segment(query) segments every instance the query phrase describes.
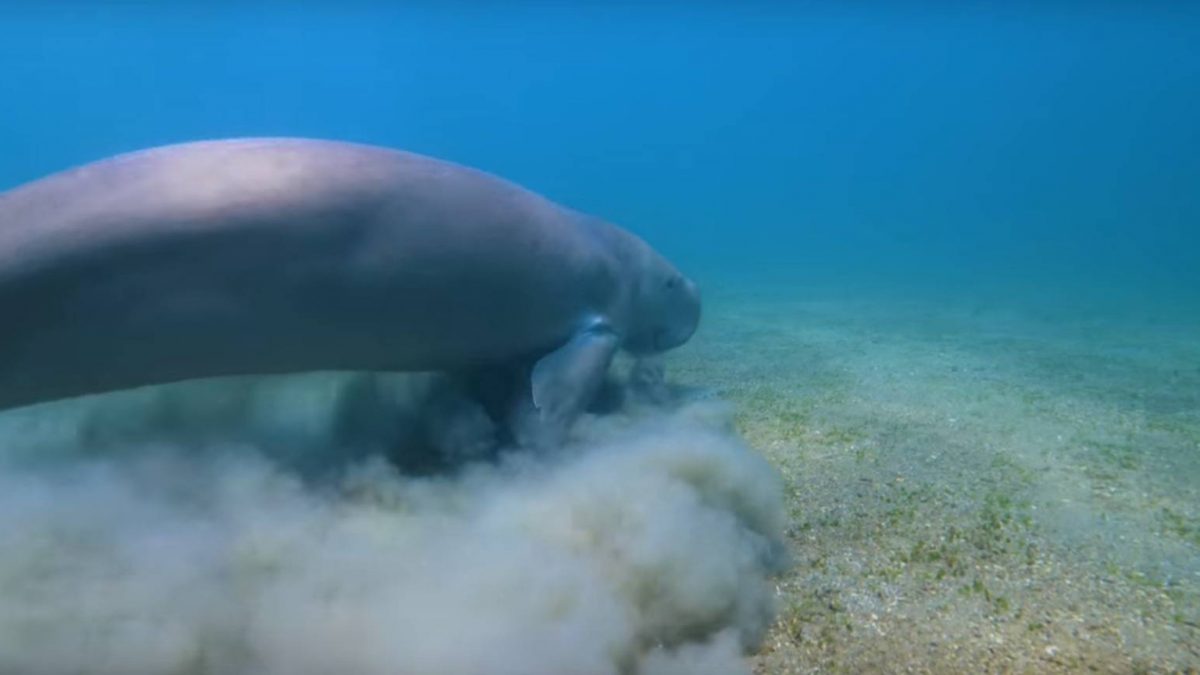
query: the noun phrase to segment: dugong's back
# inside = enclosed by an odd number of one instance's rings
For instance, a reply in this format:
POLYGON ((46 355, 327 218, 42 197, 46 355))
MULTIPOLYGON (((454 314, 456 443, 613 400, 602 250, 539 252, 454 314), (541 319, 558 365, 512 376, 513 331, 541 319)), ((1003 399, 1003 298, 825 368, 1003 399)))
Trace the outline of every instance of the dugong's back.
POLYGON ((169 146, 89 164, 0 194, 0 407, 146 384, 213 375, 333 369, 430 369, 502 359, 554 343, 569 334, 581 311, 579 294, 562 290, 604 272, 575 215, 513 184, 474 170, 412 154, 352 144, 291 139, 250 139, 169 146))

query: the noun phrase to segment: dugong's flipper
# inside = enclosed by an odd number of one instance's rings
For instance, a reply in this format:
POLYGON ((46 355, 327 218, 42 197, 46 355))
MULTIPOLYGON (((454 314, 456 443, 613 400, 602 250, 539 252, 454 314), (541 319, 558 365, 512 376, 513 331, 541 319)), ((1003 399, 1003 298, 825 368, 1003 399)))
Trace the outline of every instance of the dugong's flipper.
POLYGON ((618 348, 620 340, 607 326, 600 324, 579 332, 563 346, 545 355, 534 364, 530 377, 530 399, 527 404, 518 407, 513 425, 515 434, 520 444, 538 448, 551 447, 563 441, 570 426, 589 404, 600 386, 618 348))

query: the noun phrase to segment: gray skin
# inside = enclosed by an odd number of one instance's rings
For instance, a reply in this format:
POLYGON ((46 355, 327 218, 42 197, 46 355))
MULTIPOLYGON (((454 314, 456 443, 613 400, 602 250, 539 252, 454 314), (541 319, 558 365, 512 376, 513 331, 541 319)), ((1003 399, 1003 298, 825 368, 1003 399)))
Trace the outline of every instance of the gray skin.
POLYGON ((435 371, 518 374, 518 384, 488 406, 522 443, 556 443, 592 398, 619 348, 644 357, 680 346, 696 331, 700 309, 697 287, 639 238, 597 218, 569 210, 509 182, 476 170, 419 155, 371 146, 304 139, 241 139, 173 145, 120 156, 65 171, 0 194, 0 408, 201 377, 335 370, 435 371))

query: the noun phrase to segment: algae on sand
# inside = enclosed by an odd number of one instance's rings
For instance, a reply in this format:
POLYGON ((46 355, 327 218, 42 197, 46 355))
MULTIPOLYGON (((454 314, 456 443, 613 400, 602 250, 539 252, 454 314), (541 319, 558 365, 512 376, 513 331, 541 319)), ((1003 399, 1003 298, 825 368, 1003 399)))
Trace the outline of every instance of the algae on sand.
POLYGON ((1075 331, 1061 313, 983 312, 933 299, 901 305, 878 300, 800 302, 787 294, 731 289, 711 301, 705 328, 679 357, 678 373, 717 388, 738 407, 738 427, 783 473, 791 522, 787 531, 797 566, 778 582, 781 616, 755 660, 758 673, 1033 670, 1040 672, 1182 670, 1200 663, 1200 410, 1181 392, 1200 391, 1200 345, 1144 322, 1091 320, 1075 331), (746 330, 769 323, 774 330, 746 330))

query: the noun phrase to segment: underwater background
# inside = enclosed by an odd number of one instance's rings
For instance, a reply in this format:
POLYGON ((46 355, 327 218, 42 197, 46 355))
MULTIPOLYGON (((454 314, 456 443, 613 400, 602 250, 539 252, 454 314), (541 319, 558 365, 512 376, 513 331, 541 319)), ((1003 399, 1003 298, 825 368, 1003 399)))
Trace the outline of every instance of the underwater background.
POLYGON ((994 3, 870 3, 851 8, 832 3, 695 3, 402 3, 394 10, 380 2, 278 4, 20 3, 5 10, 2 42, 4 119, 0 185, 9 185, 116 152, 182 140, 243 135, 298 135, 350 139, 401 147, 478 166, 634 229, 694 270, 781 271, 807 279, 919 284, 999 282, 1147 290, 1146 296, 1195 299, 1198 218, 1197 10, 1186 3, 994 3))
MULTIPOLYGON (((231 601, 214 612, 194 593, 170 635, 96 628, 104 621, 150 616, 139 630, 163 621, 157 601, 195 583, 188 573, 212 531, 283 557, 312 543, 306 534, 272 548, 253 533, 193 520, 177 495, 141 504, 145 485, 177 470, 140 461, 99 469, 70 460, 71 480, 11 460, 0 510, 9 552, 0 559, 0 664, 21 672, 397 672, 763 673, 936 671, 1163 672, 1200 668, 1200 6, 1186 2, 1018 3, 349 3, 9 3, 0 10, 0 190, 104 156, 166 143, 232 136, 315 136, 399 147, 481 168, 639 233, 701 285, 706 305, 700 333, 667 363, 673 380, 716 392, 717 399, 672 412, 626 444, 600 421, 585 430, 586 461, 649 456, 654 468, 546 466, 511 480, 506 468, 478 479, 500 497, 445 521, 447 504, 473 503, 477 482, 428 487, 397 476, 354 478, 349 493, 374 495, 352 508, 274 481, 276 466, 204 464, 202 481, 255 521, 338 534, 319 567, 240 582, 267 592, 255 613, 231 601), (438 560, 459 560, 515 534, 487 527, 516 508, 538 533, 521 554, 495 553, 514 573, 467 586, 502 605, 537 583, 516 572, 569 549, 554 586, 590 612, 517 606, 513 634, 495 634, 474 600, 431 598, 409 617, 437 647, 358 639, 397 617, 378 594, 348 595, 333 638, 318 599, 345 563, 334 551, 357 545, 372 556, 407 555, 374 518, 398 501, 423 518, 416 539, 438 560), (695 494, 596 524, 601 553, 572 558, 576 541, 539 519, 530 481, 560 505, 592 483, 601 494, 581 514, 627 499, 622 470, 661 477, 636 495, 659 495, 682 479, 695 494), (41 567, 82 545, 66 535, 40 559, 28 547, 65 527, 120 553, 106 572, 41 567), (165 568, 175 575, 112 592, 145 601, 106 603, 100 581, 124 571, 165 568), (78 516, 105 510, 124 515, 154 508, 177 515, 114 532, 78 516), (191 533, 170 549, 121 547, 156 528, 191 533), (662 606, 633 591, 685 576, 662 606), (305 642, 355 645, 321 659, 293 652, 305 642), (778 543, 790 552, 787 570, 756 556, 778 543), (81 592, 97 615, 64 624, 81 592), (613 551, 637 551, 618 572, 598 563, 613 551), (50 656, 75 649, 86 666, 50 656), (29 515, 66 502, 45 522, 29 515), (245 497, 251 483, 273 497, 245 497)), ((0 414, 0 440, 22 458, 56 444, 93 461, 100 447, 208 434, 199 429, 262 425, 246 394, 214 413, 210 389, 168 400, 140 395, 0 414)), ((320 402, 355 396, 301 383, 272 398, 270 428, 294 447, 325 444, 334 426, 320 402)), ((387 571, 353 559, 346 576, 397 584, 387 571)), ((409 570, 410 593, 474 575, 458 568, 433 582, 409 570)), ((369 417, 406 396, 371 392, 369 417)), ((206 561, 209 584, 228 577, 228 561, 206 561)))

